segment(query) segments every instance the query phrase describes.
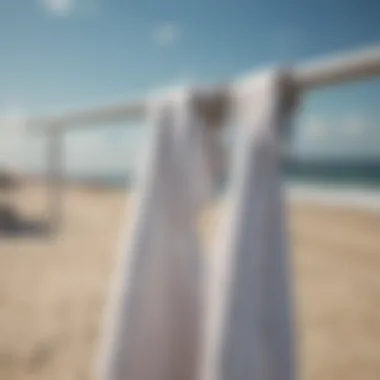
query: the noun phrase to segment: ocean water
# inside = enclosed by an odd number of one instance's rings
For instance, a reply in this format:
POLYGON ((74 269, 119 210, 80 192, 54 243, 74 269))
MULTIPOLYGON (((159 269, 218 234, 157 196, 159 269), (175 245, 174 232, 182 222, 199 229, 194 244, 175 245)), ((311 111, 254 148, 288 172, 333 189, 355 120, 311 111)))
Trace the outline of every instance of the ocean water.
POLYGON ((285 165, 285 174, 286 178, 294 182, 314 184, 323 184, 327 186, 352 187, 352 186, 370 189, 380 189, 380 159, 362 159, 360 160, 355 160, 303 161, 289 160, 285 165))
MULTIPOLYGON (((286 162, 284 170, 284 182, 288 198, 297 200, 317 202, 339 206, 348 206, 380 212, 380 160, 345 162, 334 161, 326 162, 286 162)), ((81 174, 71 175, 71 180, 96 184, 113 188, 133 188, 136 183, 136 175, 132 173, 101 173, 95 174, 81 174)), ((228 187, 228 181, 224 181, 218 188, 218 195, 222 195, 228 187)))
MULTIPOLYGON (((307 186, 313 186, 331 188, 359 188, 363 190, 376 191, 380 191, 380 160, 345 162, 335 161, 318 162, 320 161, 307 162, 297 161, 285 163, 284 172, 284 180, 287 185, 294 185, 298 187, 307 186)), ((69 174, 69 178, 74 181, 100 183, 111 187, 120 188, 129 187, 133 186, 136 181, 137 177, 136 173, 107 172, 105 173, 75 173, 69 174)), ((227 181, 221 184, 221 188, 225 188, 227 181)))

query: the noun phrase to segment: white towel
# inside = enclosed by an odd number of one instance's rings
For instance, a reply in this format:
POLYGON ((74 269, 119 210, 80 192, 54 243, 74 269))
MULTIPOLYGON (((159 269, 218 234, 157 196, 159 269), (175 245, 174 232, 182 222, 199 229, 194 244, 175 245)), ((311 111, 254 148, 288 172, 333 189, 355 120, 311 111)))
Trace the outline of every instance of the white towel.
POLYGON ((237 86, 237 114, 242 123, 242 140, 238 147, 237 158, 233 168, 232 189, 229 206, 222 230, 218 235, 220 239, 218 248, 213 253, 213 262, 211 267, 207 298, 207 320, 204 332, 205 345, 200 376, 202 380, 293 380, 295 375, 292 334, 292 301, 289 288, 288 255, 285 238, 281 181, 281 131, 288 115, 284 106, 285 100, 281 75, 275 71, 262 74, 237 86))
POLYGON ((210 156, 210 132, 201 122, 193 107, 193 95, 189 91, 153 103, 153 133, 150 154, 142 181, 134 225, 127 244, 123 242, 122 261, 119 265, 119 270, 106 325, 106 351, 101 372, 102 380, 194 380, 199 347, 203 277, 197 230, 197 212, 210 191, 212 170, 210 156))

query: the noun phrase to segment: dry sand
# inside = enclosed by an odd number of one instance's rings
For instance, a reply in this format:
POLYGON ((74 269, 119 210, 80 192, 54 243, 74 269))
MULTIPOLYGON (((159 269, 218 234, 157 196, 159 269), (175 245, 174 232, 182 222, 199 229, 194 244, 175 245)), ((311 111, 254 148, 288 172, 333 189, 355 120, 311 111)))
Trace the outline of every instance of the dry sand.
MULTIPOLYGON (((123 193, 102 189, 94 190, 72 187, 67 191, 65 223, 61 234, 55 239, 37 238, 0 239, 0 380, 91 380, 91 373, 110 271, 114 264, 116 243, 127 200, 123 193)), ((298 312, 301 380, 322 380, 380 379, 380 215, 304 204, 290 206, 294 272, 298 312)), ((20 196, 19 205, 23 210, 31 213, 42 209, 44 200, 41 192, 31 188, 20 196)), ((215 213, 208 217, 208 228, 214 225, 215 213)))

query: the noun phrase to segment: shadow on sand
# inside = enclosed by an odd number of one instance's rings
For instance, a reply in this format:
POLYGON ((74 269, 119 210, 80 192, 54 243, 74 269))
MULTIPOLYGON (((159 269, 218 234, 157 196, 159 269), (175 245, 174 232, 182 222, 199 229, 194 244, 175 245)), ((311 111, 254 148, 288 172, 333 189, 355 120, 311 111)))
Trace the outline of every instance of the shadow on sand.
POLYGON ((0 207, 0 238, 28 238, 33 237, 44 238, 50 236, 52 232, 51 224, 47 221, 43 220, 28 219, 19 215, 10 207, 6 207, 2 206, 4 207, 0 207))

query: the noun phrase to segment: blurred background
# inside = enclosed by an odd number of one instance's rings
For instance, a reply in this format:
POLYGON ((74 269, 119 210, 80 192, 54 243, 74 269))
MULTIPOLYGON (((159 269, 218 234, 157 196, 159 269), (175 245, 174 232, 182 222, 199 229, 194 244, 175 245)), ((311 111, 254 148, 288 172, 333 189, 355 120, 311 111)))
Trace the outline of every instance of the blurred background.
MULTIPOLYGON (((58 230, 51 233, 49 222, 56 200, 50 196, 46 174, 49 167, 49 149, 47 136, 29 133, 25 123, 27 117, 111 104, 144 97, 152 91, 169 86, 223 83, 253 70, 281 64, 290 65, 380 43, 380 3, 376 0, 347 0, 343 2, 305 0, 225 0, 163 1, 81 0, 14 0, 0 2, 0 237, 0 380, 56 379, 91 379, 109 278, 114 265, 116 243, 122 228, 128 228, 130 220, 128 211, 133 202, 135 185, 149 130, 148 123, 125 122, 69 131, 64 135, 63 181, 61 187, 62 213, 58 230)), ((301 379, 380 379, 380 78, 364 82, 318 90, 305 97, 295 118, 285 170, 296 295, 301 379)), ((203 230, 206 241, 210 240, 220 215, 216 200, 204 219, 203 230)))

